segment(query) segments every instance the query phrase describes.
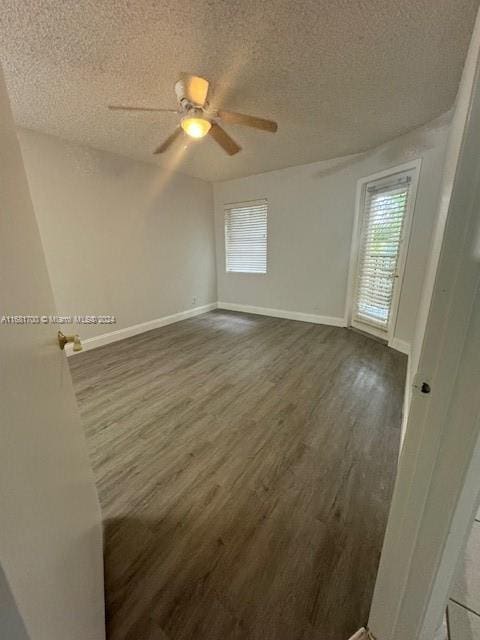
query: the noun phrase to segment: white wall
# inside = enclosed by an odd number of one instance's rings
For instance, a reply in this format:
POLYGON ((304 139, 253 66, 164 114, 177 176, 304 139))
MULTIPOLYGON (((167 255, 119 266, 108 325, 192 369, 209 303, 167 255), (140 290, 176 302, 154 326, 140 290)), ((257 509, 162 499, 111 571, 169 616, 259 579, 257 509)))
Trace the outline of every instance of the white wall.
POLYGON ((154 166, 67 142, 58 138, 26 130, 18 132, 59 314, 114 314, 118 320, 115 326, 83 326, 77 329, 84 339, 217 301, 270 308, 343 319, 344 315, 357 179, 421 156, 423 160, 406 269, 394 338, 408 345, 412 340, 437 207, 438 192, 447 130, 446 117, 370 151, 350 157, 311 164, 214 184, 217 271, 215 275, 212 186, 200 180, 165 171, 154 166), (262 275, 224 273, 223 204, 265 197, 269 200, 268 274, 262 275))
POLYGON ((395 338, 410 344, 414 335, 416 315, 437 207, 438 192, 449 120, 444 117, 435 122, 400 137, 374 150, 346 158, 310 164, 214 184, 216 231, 218 297, 222 302, 271 308, 338 318, 344 318, 349 263, 355 204, 356 183, 358 179, 416 158, 423 158, 410 244, 395 333, 395 338), (268 271, 267 275, 247 274, 226 274, 225 269, 223 215, 223 204, 265 198, 269 200, 268 239, 268 271))
POLYGON ((19 137, 33 202, 42 238, 58 311, 62 314, 114 314, 118 320, 114 326, 83 326, 77 329, 82 337, 90 337, 155 319, 216 301, 216 286, 212 188, 209 183, 175 173, 168 173, 155 166, 70 143, 55 137, 20 129, 19 137))

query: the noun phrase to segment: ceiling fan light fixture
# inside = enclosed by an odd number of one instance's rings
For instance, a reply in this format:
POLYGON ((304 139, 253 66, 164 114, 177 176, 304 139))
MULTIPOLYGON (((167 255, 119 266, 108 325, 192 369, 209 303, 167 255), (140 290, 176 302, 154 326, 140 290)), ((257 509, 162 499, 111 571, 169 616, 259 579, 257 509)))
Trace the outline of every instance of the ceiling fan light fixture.
POLYGON ((211 122, 205 118, 201 117, 186 115, 181 121, 181 126, 184 131, 188 135, 193 138, 199 139, 204 137, 208 133, 211 128, 211 122))

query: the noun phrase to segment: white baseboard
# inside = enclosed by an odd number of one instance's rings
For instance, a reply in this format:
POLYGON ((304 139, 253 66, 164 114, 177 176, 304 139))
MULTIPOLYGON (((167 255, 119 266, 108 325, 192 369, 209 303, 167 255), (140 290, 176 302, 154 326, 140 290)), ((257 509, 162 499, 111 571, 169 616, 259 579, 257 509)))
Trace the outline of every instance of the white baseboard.
MULTIPOLYGON (((205 313, 217 308, 217 303, 211 303, 171 315, 149 321, 89 338, 82 340, 83 351, 85 351, 96 348, 154 329, 205 313)), ((75 355, 82 352, 74 352, 72 344, 66 344, 65 351, 67 356, 75 355)))
POLYGON ((300 321, 333 326, 346 327, 345 319, 341 317, 326 316, 290 311, 246 305, 218 301, 217 308, 222 309, 255 314, 300 321))
MULTIPOLYGON (((82 340, 83 351, 93 349, 154 329, 205 313, 217 308, 254 314, 332 326, 345 327, 347 323, 344 317, 327 316, 269 308, 260 307, 219 301, 149 321, 82 340)), ((390 343, 391 347, 408 355, 410 351, 410 345, 406 342, 393 337, 390 343)), ((73 344, 67 344, 65 350, 67 357, 82 352, 73 352, 73 344)))
POLYGON ((397 338, 392 338, 390 342, 389 341, 389 346, 394 349, 409 356, 410 354, 410 344, 407 342, 397 338))

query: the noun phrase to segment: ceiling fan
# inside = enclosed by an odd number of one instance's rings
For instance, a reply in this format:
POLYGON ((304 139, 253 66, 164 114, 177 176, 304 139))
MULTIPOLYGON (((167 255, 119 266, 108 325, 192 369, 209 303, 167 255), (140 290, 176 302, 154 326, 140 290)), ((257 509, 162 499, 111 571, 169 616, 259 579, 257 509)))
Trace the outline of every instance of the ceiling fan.
POLYGON ((170 136, 155 150, 153 154, 159 154, 165 152, 183 132, 195 139, 202 138, 208 134, 230 155, 236 154, 241 148, 218 123, 219 119, 226 124, 239 124, 270 132, 276 132, 278 127, 276 122, 235 112, 220 110, 211 110, 208 101, 209 82, 204 78, 184 73, 175 84, 175 91, 177 99, 177 109, 168 109, 119 105, 109 105, 109 109, 116 110, 178 113, 181 117, 179 124, 170 136))

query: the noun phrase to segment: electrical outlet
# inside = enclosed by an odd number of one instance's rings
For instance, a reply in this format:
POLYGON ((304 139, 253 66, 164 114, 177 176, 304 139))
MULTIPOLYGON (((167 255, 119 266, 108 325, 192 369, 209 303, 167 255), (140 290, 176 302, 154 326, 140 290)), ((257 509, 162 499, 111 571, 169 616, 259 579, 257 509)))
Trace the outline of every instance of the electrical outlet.
POLYGON ((196 306, 197 302, 197 298, 195 295, 192 299, 192 306, 196 306))

